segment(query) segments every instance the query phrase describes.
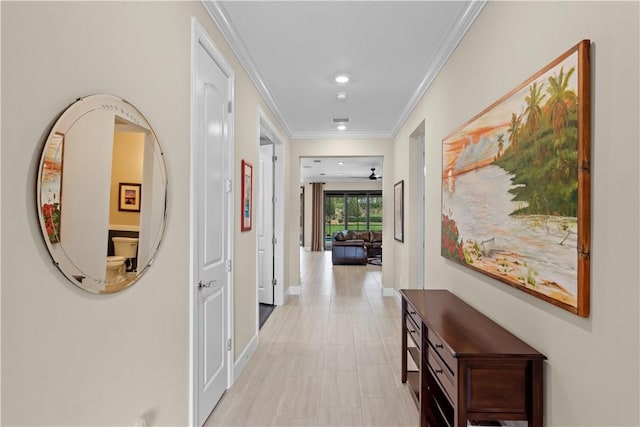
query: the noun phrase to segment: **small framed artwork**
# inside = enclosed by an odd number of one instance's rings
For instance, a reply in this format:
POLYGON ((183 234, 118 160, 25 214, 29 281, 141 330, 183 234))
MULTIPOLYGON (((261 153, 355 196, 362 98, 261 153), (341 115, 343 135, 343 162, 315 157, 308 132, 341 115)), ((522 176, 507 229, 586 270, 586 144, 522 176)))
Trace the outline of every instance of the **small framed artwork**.
POLYGON ((252 164, 242 159, 241 192, 241 231, 248 231, 252 229, 252 164))
POLYGON ((403 216, 404 210, 404 181, 402 180, 394 185, 394 239, 403 243, 404 239, 404 220, 403 216))
POLYGON ((140 212, 141 190, 141 184, 133 183, 119 183, 119 202, 118 209, 119 211, 140 212))

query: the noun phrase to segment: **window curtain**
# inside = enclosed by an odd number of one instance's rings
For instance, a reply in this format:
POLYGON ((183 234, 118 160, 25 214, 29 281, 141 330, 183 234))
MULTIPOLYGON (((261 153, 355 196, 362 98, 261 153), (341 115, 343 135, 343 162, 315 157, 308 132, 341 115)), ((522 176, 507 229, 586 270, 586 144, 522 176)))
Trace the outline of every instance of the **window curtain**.
POLYGON ((323 183, 312 183, 312 213, 311 236, 311 251, 320 251, 324 250, 323 221, 323 183))

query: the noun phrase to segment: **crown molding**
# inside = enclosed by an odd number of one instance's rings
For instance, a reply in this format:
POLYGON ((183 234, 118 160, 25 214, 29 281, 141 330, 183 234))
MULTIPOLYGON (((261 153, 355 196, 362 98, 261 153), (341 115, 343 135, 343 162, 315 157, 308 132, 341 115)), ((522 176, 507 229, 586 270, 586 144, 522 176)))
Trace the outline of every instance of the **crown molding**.
POLYGON ((451 26, 450 30, 444 39, 439 48, 434 60, 430 62, 426 70, 423 78, 414 89, 413 94, 404 108, 391 132, 395 136, 419 102, 435 79, 438 74, 486 4, 488 0, 472 0, 469 4, 467 8, 460 12, 455 24, 451 26))
POLYGON ((224 38, 229 45, 241 64, 245 69, 258 90, 288 136, 292 134, 291 128, 275 99, 261 77, 249 52, 241 38, 240 38, 231 24, 230 20, 224 7, 219 1, 204 0, 200 1, 211 18, 218 27, 224 38))
POLYGON ((342 139, 346 138, 361 139, 393 139, 426 92, 461 40, 489 0, 472 0, 467 7, 460 13, 458 18, 444 39, 433 61, 428 66, 422 79, 416 86, 411 97, 390 131, 362 132, 327 132, 293 132, 289 124, 274 97, 262 79, 245 44, 235 31, 222 4, 218 1, 200 0, 205 9, 218 28, 251 79, 289 138, 294 139, 342 139))

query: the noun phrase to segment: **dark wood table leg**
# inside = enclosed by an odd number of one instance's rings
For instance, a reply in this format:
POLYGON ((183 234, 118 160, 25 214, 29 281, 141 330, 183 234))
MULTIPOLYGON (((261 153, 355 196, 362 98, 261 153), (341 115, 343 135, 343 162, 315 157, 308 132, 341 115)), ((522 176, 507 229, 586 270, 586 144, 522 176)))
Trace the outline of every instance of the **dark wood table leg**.
POLYGON ((542 360, 535 360, 530 362, 531 364, 532 385, 531 400, 531 410, 529 426, 532 427, 543 427, 543 364, 542 360))

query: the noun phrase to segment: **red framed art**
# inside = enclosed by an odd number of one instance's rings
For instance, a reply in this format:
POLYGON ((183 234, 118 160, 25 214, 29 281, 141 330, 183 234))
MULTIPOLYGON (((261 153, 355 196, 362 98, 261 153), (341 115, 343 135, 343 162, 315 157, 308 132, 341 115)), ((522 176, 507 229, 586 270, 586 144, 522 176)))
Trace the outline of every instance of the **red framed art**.
POLYGON ((241 231, 248 231, 252 229, 252 164, 242 159, 241 166, 241 231))

